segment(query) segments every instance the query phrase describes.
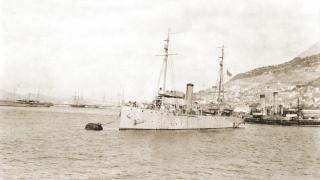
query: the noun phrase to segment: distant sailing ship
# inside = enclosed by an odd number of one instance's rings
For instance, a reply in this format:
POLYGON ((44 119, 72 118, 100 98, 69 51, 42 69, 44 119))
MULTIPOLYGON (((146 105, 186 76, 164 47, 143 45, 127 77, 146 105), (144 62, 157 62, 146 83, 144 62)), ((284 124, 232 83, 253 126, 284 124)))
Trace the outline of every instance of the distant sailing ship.
POLYGON ((78 92, 77 94, 75 94, 73 101, 73 103, 69 105, 72 107, 79 108, 85 108, 86 106, 86 104, 80 102, 81 100, 78 92))
POLYGON ((139 130, 174 130, 205 129, 228 128, 236 128, 244 122, 242 118, 231 113, 226 113, 220 104, 222 104, 223 98, 223 47, 222 50, 222 54, 220 64, 219 90, 218 97, 218 104, 219 108, 214 111, 210 109, 206 111, 202 109, 192 101, 193 95, 193 84, 189 83, 187 85, 185 94, 180 92, 166 90, 166 79, 168 58, 170 54, 169 53, 170 32, 168 32, 164 47, 164 61, 163 59, 164 66, 163 85, 158 92, 157 96, 153 102, 145 107, 137 107, 136 103, 130 104, 121 108, 120 123, 119 129, 122 130, 134 129, 139 130))

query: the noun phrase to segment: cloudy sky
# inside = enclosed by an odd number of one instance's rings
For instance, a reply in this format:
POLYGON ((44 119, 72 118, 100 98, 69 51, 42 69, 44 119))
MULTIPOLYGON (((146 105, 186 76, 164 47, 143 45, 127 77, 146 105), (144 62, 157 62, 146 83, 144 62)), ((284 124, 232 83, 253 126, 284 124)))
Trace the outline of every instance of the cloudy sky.
POLYGON ((320 0, 273 0, 269 1, 257 0, 146 0, 39 0, 0 0, 0 89, 11 91, 15 88, 18 93, 35 93, 39 88, 43 94, 55 96, 70 97, 77 91, 85 98, 102 98, 104 94, 108 96, 115 96, 119 93, 124 92, 126 99, 147 100, 152 98, 156 90, 163 58, 155 55, 163 53, 163 44, 168 28, 177 33, 172 36, 171 51, 179 54, 168 60, 173 63, 168 67, 175 69, 169 76, 169 87, 184 91, 186 82, 194 82, 196 90, 203 89, 214 85, 217 78, 219 48, 223 43, 226 47, 226 67, 234 74, 246 71, 256 67, 280 63, 290 60, 312 45, 320 40, 320 0))

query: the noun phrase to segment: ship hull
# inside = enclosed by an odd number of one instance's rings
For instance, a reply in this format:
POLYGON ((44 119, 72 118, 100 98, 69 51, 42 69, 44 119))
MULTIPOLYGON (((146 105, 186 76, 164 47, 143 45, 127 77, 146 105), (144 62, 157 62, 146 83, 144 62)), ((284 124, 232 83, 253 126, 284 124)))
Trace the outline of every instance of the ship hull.
POLYGON ((86 106, 87 105, 82 105, 72 104, 69 106, 76 108, 85 108, 86 106))
POLYGON ((239 127, 243 123, 242 119, 237 117, 219 116, 204 116, 182 115, 175 115, 172 113, 164 111, 137 108, 133 107, 128 107, 124 106, 121 110, 120 119, 120 124, 119 129, 122 130, 175 130, 181 130, 204 129, 234 128, 239 127))
POLYGON ((0 106, 5 106, 20 107, 50 107, 54 105, 51 103, 21 103, 13 101, 0 101, 0 106))
POLYGON ((288 126, 320 126, 320 119, 314 120, 301 119, 299 120, 286 120, 274 118, 270 119, 249 118, 245 118, 245 122, 247 123, 258 124, 277 125, 288 126))

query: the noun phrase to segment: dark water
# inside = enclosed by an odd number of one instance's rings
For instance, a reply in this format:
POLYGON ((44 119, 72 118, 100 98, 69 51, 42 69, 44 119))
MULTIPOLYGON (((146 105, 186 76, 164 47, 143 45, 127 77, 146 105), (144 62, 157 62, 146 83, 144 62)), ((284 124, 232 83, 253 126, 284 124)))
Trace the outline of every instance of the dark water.
POLYGON ((56 108, 24 108, 0 107, 0 179, 7 179, 320 179, 320 128, 310 127, 286 127, 262 125, 247 125, 243 128, 237 129, 202 131, 117 131, 119 110, 56 108), (99 132, 83 130, 87 122, 111 123, 104 126, 104 130, 99 132))

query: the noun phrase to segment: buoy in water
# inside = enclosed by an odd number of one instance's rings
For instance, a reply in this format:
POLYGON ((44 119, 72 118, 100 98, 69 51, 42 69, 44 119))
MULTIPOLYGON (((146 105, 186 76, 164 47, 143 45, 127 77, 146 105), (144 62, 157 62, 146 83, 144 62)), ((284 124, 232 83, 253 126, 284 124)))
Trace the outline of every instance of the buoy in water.
POLYGON ((98 123, 88 123, 85 127, 86 130, 93 130, 98 131, 103 130, 102 124, 98 123))

